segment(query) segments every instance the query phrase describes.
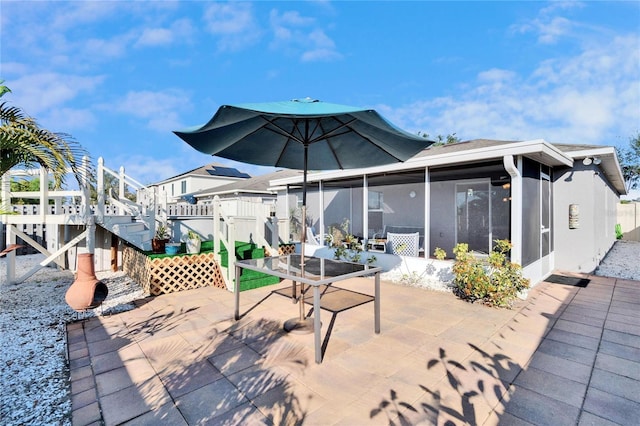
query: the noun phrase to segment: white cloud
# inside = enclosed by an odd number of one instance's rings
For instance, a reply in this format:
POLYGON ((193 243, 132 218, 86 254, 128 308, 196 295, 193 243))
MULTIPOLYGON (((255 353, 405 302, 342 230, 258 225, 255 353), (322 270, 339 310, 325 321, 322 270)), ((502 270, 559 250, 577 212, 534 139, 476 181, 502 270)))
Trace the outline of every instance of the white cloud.
POLYGON ((129 91, 124 98, 114 102, 116 110, 127 115, 145 120, 148 128, 161 132, 171 131, 183 127, 179 118, 179 112, 187 110, 192 107, 188 96, 184 91, 170 89, 162 92, 142 91, 129 91))
POLYGON ((343 56, 334 50, 327 48, 316 48, 311 50, 306 51, 302 54, 301 59, 304 62, 329 61, 340 59, 343 56))
POLYGON ((301 15, 296 11, 288 11, 281 13, 274 8, 270 13, 270 22, 273 35, 273 39, 269 47, 273 50, 279 50, 298 55, 303 62, 324 61, 340 60, 342 56, 338 51, 334 41, 326 34, 324 30, 317 28, 309 28, 314 26, 316 21, 314 18, 305 17, 301 15))
POLYGON ((27 73, 29 68, 26 64, 18 62, 2 62, 2 74, 4 79, 11 75, 18 75, 27 73))
POLYGON ((312 48, 303 53, 302 58, 303 61, 310 61, 321 60, 326 61, 340 59, 342 55, 337 52, 334 41, 326 35, 324 31, 318 29, 313 31, 309 35, 309 39, 312 44, 312 48))
MULTIPOLYGON (((29 55, 22 60, 33 62, 33 69, 46 69, 66 67, 76 72, 100 65, 113 59, 125 56, 134 43, 142 36, 147 46, 158 42, 167 35, 153 29, 164 29, 162 23, 166 15, 166 11, 180 6, 175 2, 76 1, 72 2, 13 2, 3 3, 2 24, 2 37, 12 40, 10 48, 4 49, 3 56, 14 56, 21 58, 25 51, 29 55), (108 32, 91 30, 105 26, 109 28, 108 32), (145 33, 143 28, 152 28, 150 32, 145 33), (134 23, 126 25, 125 19, 134 23)), ((168 29, 174 38, 189 34, 190 26, 186 20, 177 20, 168 29)))
POLYGON ((50 111, 46 118, 46 120, 49 124, 45 127, 52 131, 56 132, 60 131, 66 133, 73 133, 73 131, 80 129, 87 129, 95 126, 98 121, 95 115, 91 110, 85 109, 61 108, 57 108, 50 111))
POLYGON ((538 37, 538 41, 543 44, 553 44, 561 37, 570 33, 573 27, 573 23, 568 19, 561 17, 555 17, 550 20, 537 20, 534 24, 539 35, 538 37))
POLYGON ((542 44, 554 44, 560 39, 567 36, 573 35, 574 30, 579 26, 576 22, 570 20, 562 16, 556 16, 559 13, 584 6, 579 2, 552 2, 550 5, 540 10, 537 17, 526 22, 516 24, 511 27, 512 31, 520 33, 528 33, 530 32, 538 34, 538 42, 542 44))
POLYGON ((214 34, 221 34, 225 35, 232 34, 237 34, 246 31, 254 22, 251 5, 248 3, 215 3, 208 6, 205 12, 204 18, 207 25, 207 29, 214 34))
POLYGON ((20 106, 25 112, 37 118, 50 113, 54 109, 62 107, 65 103, 76 98, 82 94, 90 93, 103 82, 104 76, 83 76, 53 73, 37 73, 26 75, 17 79, 11 80, 6 83, 11 89, 15 95, 15 104, 20 106))
POLYGON ((59 6, 54 8, 54 11, 49 18, 51 28, 57 31, 65 31, 77 26, 100 21, 116 15, 122 6, 118 2, 92 1, 86 2, 71 2, 62 7, 59 6))
POLYGON ((379 107, 394 123, 412 132, 422 131, 433 135, 455 133, 463 139, 488 138, 521 140, 543 138, 551 142, 599 144, 614 144, 617 137, 634 134, 640 121, 640 53, 637 36, 625 36, 602 41, 598 44, 591 44, 581 53, 575 56, 544 61, 528 75, 519 75, 509 70, 490 69, 480 73, 471 88, 457 95, 416 102, 396 109, 385 106, 379 107))
POLYGON ((105 159, 105 165, 114 171, 123 166, 127 175, 144 184, 152 184, 180 174, 203 165, 215 163, 234 168, 253 176, 257 176, 275 171, 275 168, 248 164, 200 153, 182 141, 178 139, 176 156, 168 158, 161 158, 139 155, 118 156, 105 159), (176 158, 180 159, 179 163, 176 158))
POLYGON ((127 50, 127 48, 132 38, 132 35, 121 35, 108 39, 92 38, 83 42, 81 46, 84 52, 84 56, 103 61, 123 56, 127 50))
POLYGON ((219 51, 235 51, 240 50, 254 44, 259 40, 261 32, 260 28, 253 15, 252 5, 249 3, 210 3, 206 10, 203 17, 207 31, 218 37, 218 41, 217 46, 219 51))
POLYGON ((276 9, 272 9, 270 13, 270 23, 274 28, 291 26, 298 27, 306 27, 316 23, 314 18, 302 16, 298 11, 288 11, 281 13, 276 9))
POLYGON ((169 29, 161 28, 148 28, 143 31, 140 37, 135 44, 136 47, 153 46, 166 45, 170 44, 173 40, 173 33, 169 29))
POLYGON ((188 19, 181 19, 176 21, 168 28, 145 28, 139 38, 135 43, 135 47, 160 46, 170 45, 177 41, 188 39, 192 36, 194 30, 193 29, 191 23, 188 19))

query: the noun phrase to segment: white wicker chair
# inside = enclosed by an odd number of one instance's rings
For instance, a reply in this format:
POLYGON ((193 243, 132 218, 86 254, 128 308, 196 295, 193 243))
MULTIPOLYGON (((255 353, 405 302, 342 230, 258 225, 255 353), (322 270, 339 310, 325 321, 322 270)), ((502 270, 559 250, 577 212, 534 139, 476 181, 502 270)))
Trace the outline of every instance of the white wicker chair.
POLYGON ((387 241, 391 253, 404 256, 412 256, 416 257, 419 256, 419 241, 420 237, 419 232, 413 233, 393 233, 387 232, 387 241))
POLYGON ((316 235, 311 227, 307 227, 306 232, 306 241, 308 244, 321 245, 323 244, 320 240, 319 236, 316 235))

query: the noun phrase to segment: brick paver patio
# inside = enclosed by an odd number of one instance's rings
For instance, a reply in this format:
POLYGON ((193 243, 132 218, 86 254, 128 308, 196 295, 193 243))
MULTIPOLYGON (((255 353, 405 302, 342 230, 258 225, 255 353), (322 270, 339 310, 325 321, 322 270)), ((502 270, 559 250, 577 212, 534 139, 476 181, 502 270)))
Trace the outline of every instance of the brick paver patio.
MULTIPOLYGON (((284 321, 297 315, 298 308, 290 299, 271 292, 287 283, 241 293, 243 319, 233 321, 233 293, 214 288, 192 290, 141 300, 135 310, 74 323, 67 327, 72 388, 73 424, 197 425, 276 424, 325 425, 396 424, 546 424, 551 425, 636 424, 640 416, 640 282, 584 275, 591 280, 586 287, 547 283, 538 284, 513 310, 495 309, 460 301, 453 295, 382 282, 382 333, 374 334, 372 302, 338 312, 322 311, 324 359, 321 365, 314 362, 313 335, 286 334, 281 328, 284 321)), ((339 283, 338 287, 373 295, 373 279, 363 278, 339 283)))

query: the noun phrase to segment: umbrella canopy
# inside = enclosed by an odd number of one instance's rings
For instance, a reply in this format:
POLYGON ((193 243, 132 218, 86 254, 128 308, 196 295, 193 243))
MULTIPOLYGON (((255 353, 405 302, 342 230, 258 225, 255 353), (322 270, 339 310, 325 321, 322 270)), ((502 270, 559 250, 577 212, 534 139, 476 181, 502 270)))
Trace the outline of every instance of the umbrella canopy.
POLYGON ((394 126, 373 110, 322 102, 308 98, 292 101, 230 105, 221 106, 211 120, 204 125, 173 132, 198 151, 250 164, 305 170, 326 170, 368 167, 404 161, 421 151, 432 143, 421 137, 410 134, 394 126))
MULTIPOLYGON (((394 126, 373 110, 327 103, 306 98, 292 101, 265 103, 257 103, 221 106, 211 120, 207 124, 173 132, 198 151, 209 154, 246 163, 303 170, 303 182, 301 267, 304 271, 304 256, 307 171, 369 167, 404 161, 408 159, 433 143, 421 137, 407 133, 394 126)), ((310 332, 312 328, 310 321, 305 318, 303 290, 299 294, 300 316, 286 322, 284 327, 287 331, 310 332)))

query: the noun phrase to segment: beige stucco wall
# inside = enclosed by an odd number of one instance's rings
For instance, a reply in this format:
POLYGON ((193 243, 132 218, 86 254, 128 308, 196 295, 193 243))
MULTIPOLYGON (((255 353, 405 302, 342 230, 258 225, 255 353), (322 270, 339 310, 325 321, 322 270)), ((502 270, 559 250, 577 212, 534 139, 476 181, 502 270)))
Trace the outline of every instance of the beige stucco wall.
POLYGON ((640 241, 640 203, 631 203, 627 204, 617 204, 617 223, 621 224, 623 235, 623 240, 640 241))

